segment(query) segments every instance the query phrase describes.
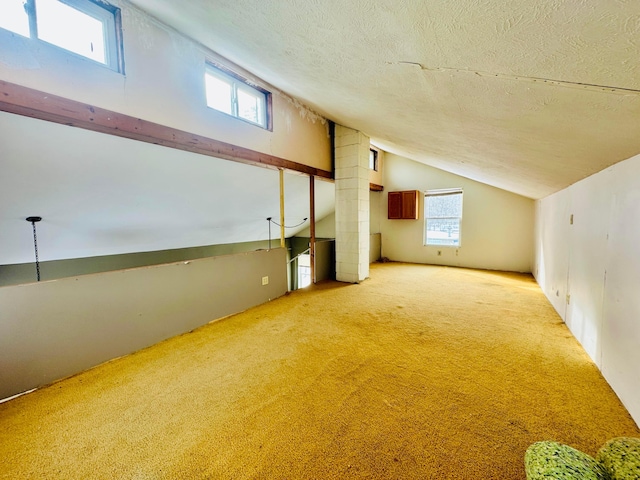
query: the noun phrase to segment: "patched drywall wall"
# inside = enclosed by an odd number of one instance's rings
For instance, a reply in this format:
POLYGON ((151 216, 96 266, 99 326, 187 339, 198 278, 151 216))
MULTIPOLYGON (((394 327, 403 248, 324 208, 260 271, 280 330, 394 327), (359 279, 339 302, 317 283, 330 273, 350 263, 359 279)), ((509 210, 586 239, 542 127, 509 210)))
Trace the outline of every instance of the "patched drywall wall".
POLYGON ((125 64, 125 76, 104 66, 46 43, 29 39, 0 28, 0 79, 49 93, 247 148, 325 170, 331 170, 331 149, 326 120, 301 103, 242 68, 234 65, 182 34, 167 26, 125 1, 115 0, 111 3, 121 8, 125 64), (269 131, 206 107, 204 81, 205 61, 217 61, 272 93, 273 119, 273 132, 269 131))
POLYGON ((594 361, 637 423, 640 423, 640 379, 638 367, 640 363, 640 299, 637 292, 640 281, 640 256, 637 249, 640 241, 640 181, 640 154, 605 170, 537 202, 535 241, 535 276, 542 289, 571 331, 594 361))
POLYGON ((113 358, 131 353, 170 337, 187 332, 211 321, 243 310, 281 296, 287 291, 286 249, 274 249, 99 274, 0 288, 0 399, 50 383, 56 380, 82 371, 113 358), (269 284, 262 285, 263 276, 269 276, 269 284))
POLYGON ((387 152, 384 174, 385 187, 382 203, 380 221, 382 240, 382 256, 396 261, 522 272, 530 272, 533 254, 534 200, 524 197, 433 168, 387 152), (424 192, 428 190, 459 187, 463 189, 463 214, 461 228, 461 247, 424 246, 424 192), (387 215, 387 203, 388 191, 420 190, 419 220, 388 220, 387 215))

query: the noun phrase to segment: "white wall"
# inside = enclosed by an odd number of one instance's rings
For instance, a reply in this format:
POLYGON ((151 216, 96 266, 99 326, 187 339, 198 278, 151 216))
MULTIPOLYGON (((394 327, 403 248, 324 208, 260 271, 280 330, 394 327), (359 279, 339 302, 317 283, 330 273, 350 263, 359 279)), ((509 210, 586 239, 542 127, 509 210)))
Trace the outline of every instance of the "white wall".
POLYGON ((562 191, 538 201, 536 211, 535 256, 534 272, 541 287, 567 325, 596 364, 635 420, 640 424, 640 294, 640 172, 640 154, 594 175, 562 191))
POLYGON ((386 217, 386 203, 383 206, 383 192, 374 191, 370 191, 369 197, 370 221, 370 234, 379 234, 381 226, 381 218, 385 215, 386 217))
MULTIPOLYGON (((335 228, 335 211, 333 211, 316 222, 315 231, 316 238, 323 238, 334 239, 336 235, 335 228)), ((310 228, 306 227, 295 235, 297 237, 310 237, 310 228)))
POLYGON ((497 270, 530 272, 533 255, 534 201, 530 199, 437 169, 387 152, 385 156, 384 182, 385 188, 380 210, 380 230, 382 234, 382 255, 390 260, 497 270), (387 220, 387 196, 389 191, 418 190, 424 194, 425 190, 463 187, 463 216, 461 228, 461 247, 424 246, 424 202, 421 194, 418 220, 387 220))
POLYGON ((124 44, 125 76, 104 66, 46 43, 29 39, 0 28, 0 79, 89 104, 266 153, 325 170, 331 170, 331 151, 327 122, 321 117, 250 73, 233 65, 202 46, 156 20, 124 0, 109 0, 112 4, 122 9, 122 25, 124 44), (206 107, 204 85, 205 60, 221 61, 256 84, 264 87, 273 93, 273 133, 206 107))

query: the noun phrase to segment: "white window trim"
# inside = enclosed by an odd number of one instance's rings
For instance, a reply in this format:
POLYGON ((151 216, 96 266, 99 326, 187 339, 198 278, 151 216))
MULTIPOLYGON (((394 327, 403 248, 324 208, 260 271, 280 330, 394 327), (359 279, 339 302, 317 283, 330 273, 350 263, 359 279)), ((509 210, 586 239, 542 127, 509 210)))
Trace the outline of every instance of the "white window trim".
POLYGON ((373 166, 370 165, 370 170, 377 172, 379 171, 379 152, 376 148, 370 147, 370 158, 371 160, 371 155, 373 152, 373 166))
POLYGON ((37 28, 37 0, 26 0, 25 7, 29 20, 29 36, 31 40, 44 43, 66 53, 107 67, 117 72, 124 74, 124 64, 123 59, 120 9, 101 0, 57 0, 99 21, 104 25, 105 63, 100 62, 39 38, 37 28))
POLYGON ((90 0, 59 0, 62 2, 102 22, 104 26, 106 57, 106 65, 113 70, 119 71, 118 24, 116 14, 120 10, 107 8, 105 4, 97 4, 90 0))
POLYGON ((424 196, 424 217, 423 232, 424 236, 423 245, 426 247, 449 248, 460 248, 462 245, 462 223, 464 207, 464 195, 463 188, 451 188, 447 189, 440 189, 426 190, 424 196), (437 217, 443 219, 459 219, 459 240, 457 245, 437 244, 427 244, 427 223, 428 219, 436 217, 427 217, 427 198, 431 196, 438 196, 455 195, 459 194, 463 195, 463 204, 462 204, 460 216, 452 217, 437 217))
MULTIPOLYGON (((210 62, 205 62, 205 75, 210 75, 231 84, 231 91, 232 113, 230 114, 212 107, 207 104, 207 107, 223 114, 262 128, 268 130, 272 130, 271 117, 271 93, 263 88, 253 84, 243 77, 232 72, 225 67, 216 63, 210 62), (263 98, 261 122, 255 122, 240 116, 239 117, 238 111, 237 90, 245 89, 253 93, 259 93, 263 98)), ((205 100, 206 98, 206 84, 205 86, 205 100)))

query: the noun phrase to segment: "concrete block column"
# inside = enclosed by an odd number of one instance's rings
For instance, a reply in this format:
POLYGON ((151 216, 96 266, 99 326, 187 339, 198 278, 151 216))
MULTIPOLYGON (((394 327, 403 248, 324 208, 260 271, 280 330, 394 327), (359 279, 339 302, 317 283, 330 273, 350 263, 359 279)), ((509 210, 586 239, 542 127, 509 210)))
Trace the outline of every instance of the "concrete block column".
POLYGON ((336 278, 340 281, 352 283, 357 283, 369 277, 369 237, 370 233, 369 200, 369 162, 370 138, 360 132, 340 125, 336 125, 335 132, 335 187, 336 205, 335 209, 336 227, 336 278))

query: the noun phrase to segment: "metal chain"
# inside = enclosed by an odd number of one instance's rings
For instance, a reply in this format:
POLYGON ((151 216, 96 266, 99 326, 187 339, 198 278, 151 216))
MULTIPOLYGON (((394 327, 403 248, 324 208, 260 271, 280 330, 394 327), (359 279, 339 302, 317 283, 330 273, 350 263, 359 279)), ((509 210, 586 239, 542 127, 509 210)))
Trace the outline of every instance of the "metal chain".
POLYGON ((35 253, 36 265, 37 281, 40 281, 40 271, 38 253, 37 241, 36 228, 35 222, 30 222, 32 223, 33 231, 34 243, 35 253))

